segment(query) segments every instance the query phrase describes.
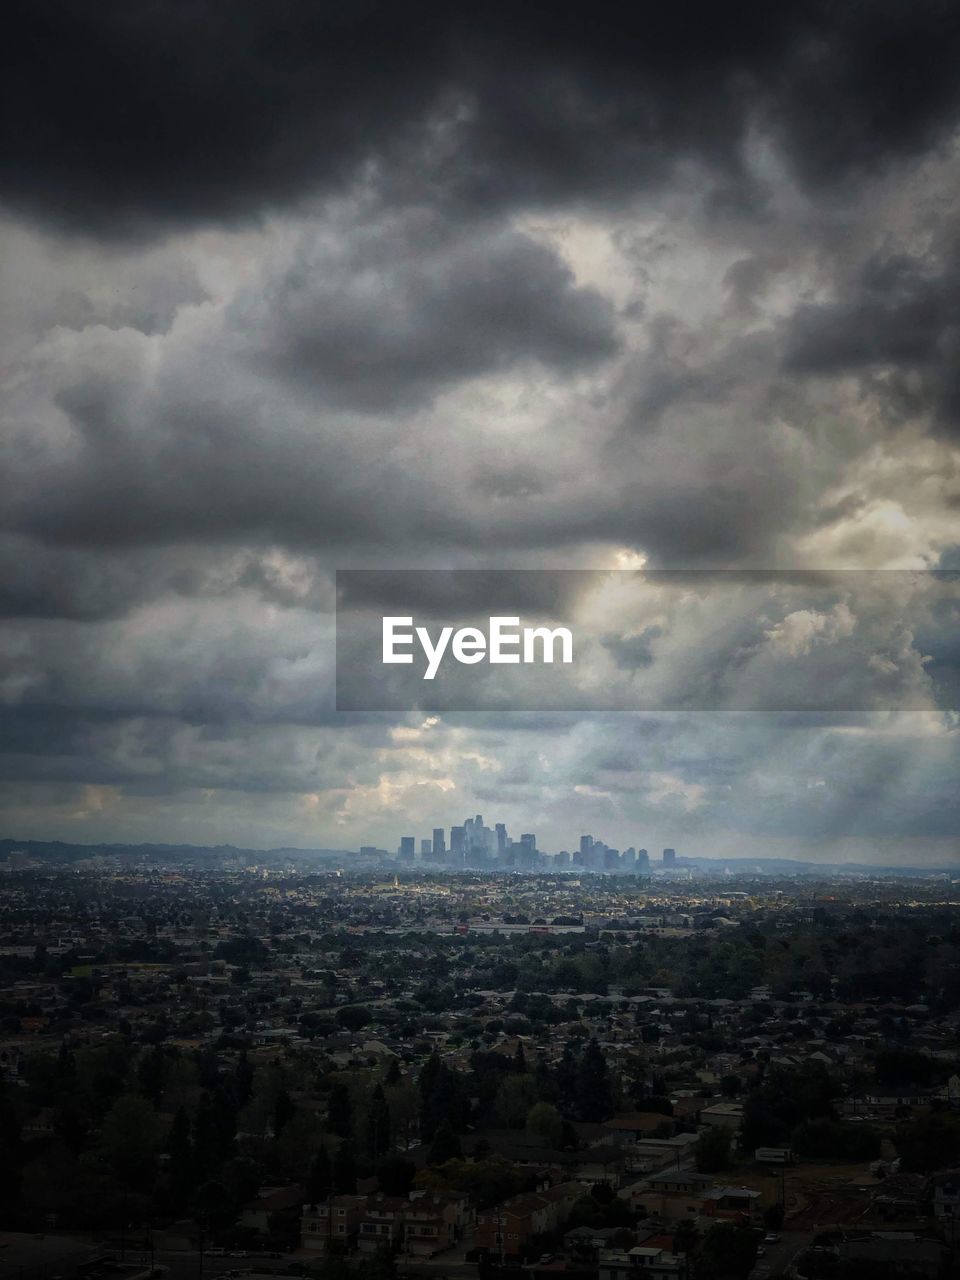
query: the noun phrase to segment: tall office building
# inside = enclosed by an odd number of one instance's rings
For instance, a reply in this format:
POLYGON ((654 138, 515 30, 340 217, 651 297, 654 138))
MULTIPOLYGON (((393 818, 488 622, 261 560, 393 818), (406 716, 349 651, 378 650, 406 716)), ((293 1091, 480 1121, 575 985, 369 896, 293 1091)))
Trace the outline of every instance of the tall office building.
POLYGON ((421 860, 430 858, 432 851, 432 843, 430 839, 426 838, 422 838, 420 844, 420 852, 421 860))
POLYGON ((583 859, 588 858, 592 849, 594 841, 592 835, 580 835, 580 847, 579 851, 583 859))
POLYGON ((497 823, 495 826, 498 859, 502 860, 507 849, 507 844, 508 840, 506 827, 504 823, 497 823))
POLYGON ((398 857, 402 860, 411 862, 415 860, 415 836, 401 836, 398 853, 398 857))
POLYGON ((636 866, 636 871, 638 875, 649 875, 650 871, 650 860, 648 852, 645 848, 641 848, 637 853, 636 866))
POLYGON ((434 828, 432 839, 432 855, 435 860, 442 861, 446 851, 445 840, 445 832, 444 828, 434 828))
POLYGON ((452 826, 450 832, 450 851, 452 861, 456 864, 462 864, 466 850, 466 841, 467 831, 465 826, 452 826))
POLYGON ((662 859, 664 868, 673 867, 676 865, 676 851, 672 848, 663 848, 663 857, 662 859))

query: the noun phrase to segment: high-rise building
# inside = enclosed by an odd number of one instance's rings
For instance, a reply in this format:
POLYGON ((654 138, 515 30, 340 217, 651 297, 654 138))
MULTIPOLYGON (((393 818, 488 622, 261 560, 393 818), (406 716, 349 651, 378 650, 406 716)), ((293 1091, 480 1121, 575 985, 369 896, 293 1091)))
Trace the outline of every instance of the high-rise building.
POLYGON ((422 860, 430 858, 432 851, 432 841, 427 838, 422 838, 420 842, 420 855, 422 860))
POLYGON ((641 848, 637 853, 636 868, 637 875, 649 875, 650 871, 650 860, 648 852, 645 848, 641 848))
POLYGON ((467 831, 465 826, 452 826, 450 832, 450 847, 451 859, 457 864, 462 864, 466 850, 466 843, 467 831))
POLYGON ((444 828, 434 828, 432 839, 432 855, 435 860, 442 861, 446 851, 445 840, 445 832, 444 828))
POLYGON ((664 848, 662 860, 664 868, 676 866, 676 852, 674 848, 664 848))
POLYGON ((592 835, 580 835, 580 853, 583 858, 587 858, 591 851, 594 843, 592 835))
POLYGON ((398 857, 402 860, 411 862, 415 860, 415 836, 401 836, 398 853, 398 857))
POLYGON ((497 845, 497 852, 498 860, 502 861, 506 852, 508 839, 506 825, 498 822, 495 826, 497 845))

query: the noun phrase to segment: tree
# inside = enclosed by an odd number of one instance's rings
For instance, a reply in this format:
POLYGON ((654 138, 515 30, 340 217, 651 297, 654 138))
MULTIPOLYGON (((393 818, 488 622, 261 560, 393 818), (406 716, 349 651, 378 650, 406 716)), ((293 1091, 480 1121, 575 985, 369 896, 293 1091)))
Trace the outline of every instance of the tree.
POLYGON ((425 1139, 431 1139, 439 1124, 446 1120, 456 1133, 462 1130, 465 1118, 465 1106, 460 1077, 440 1059, 439 1055, 434 1051, 421 1070, 418 1082, 421 1098, 421 1131, 425 1139))
POLYGON ((926 1085, 933 1076, 933 1062, 928 1056, 918 1051, 896 1047, 882 1049, 875 1057, 874 1066, 877 1081, 884 1086, 926 1085))
POLYGON ((352 1136, 353 1128, 353 1107, 349 1092, 345 1084, 340 1081, 335 1081, 331 1090, 328 1101, 328 1124, 331 1131, 338 1136, 344 1139, 348 1139, 352 1136))
POLYGON ((286 1088, 280 1087, 277 1091, 274 1101, 273 1110, 273 1120, 272 1124, 274 1137, 279 1138, 282 1134, 285 1127, 296 1113, 296 1108, 286 1088))
POLYGON ((140 1087, 145 1097, 150 1101, 155 1109, 159 1106, 163 1091, 165 1068, 165 1058, 161 1044, 156 1044, 143 1057, 140 1062, 137 1073, 140 1087))
POLYGON ((178 1208, 185 1207, 196 1184, 196 1169, 194 1148, 191 1140, 190 1121, 185 1109, 181 1106, 176 1113, 168 1137, 167 1149, 169 1154, 168 1172, 169 1176, 169 1194, 174 1206, 178 1208))
POLYGON ((563 1120, 557 1109, 549 1103, 539 1102, 530 1109, 526 1118, 526 1129, 541 1140, 546 1146, 557 1148, 561 1145, 563 1134, 563 1120))
POLYGON ((535 1079, 528 1073, 508 1075, 504 1078, 497 1091, 494 1110, 497 1122, 507 1128, 518 1129, 523 1127, 530 1109, 537 1103, 537 1091, 535 1079))
POLYGON ((407 1197, 413 1185, 417 1170, 415 1164, 398 1153, 394 1153, 386 1156, 377 1168, 379 1188, 384 1194, 391 1196, 407 1197))
POLYGON ((758 1244, 757 1234, 751 1229, 738 1227, 731 1223, 721 1223, 710 1228, 703 1238, 697 1256, 695 1275, 703 1280, 744 1280, 755 1264, 758 1244))
POLYGON ((927 1173, 954 1165, 960 1161, 960 1118, 952 1114, 935 1112, 897 1128, 896 1144, 901 1158, 901 1169, 905 1172, 927 1173))
POLYGON ((860 1161, 869 1161, 880 1156, 881 1136, 878 1130, 869 1125, 847 1124, 822 1117, 818 1119, 803 1122, 794 1129, 791 1138, 791 1144, 799 1154, 815 1158, 860 1161))
POLYGON ((130 1094, 118 1098, 104 1120, 100 1144, 105 1158, 120 1182, 139 1189, 147 1186, 153 1177, 160 1138, 157 1120, 153 1109, 144 1098, 130 1094))
POLYGON ((579 1065, 577 1076, 579 1105, 579 1114, 584 1121, 598 1122, 608 1119, 614 1110, 612 1090, 605 1058, 596 1039, 592 1037, 586 1047, 579 1065))
POLYGON ((763 1224, 768 1231, 778 1232, 782 1228, 785 1216, 785 1210, 783 1205, 779 1203, 774 1203, 767 1206, 763 1211, 763 1224))
POLYGON ((194 1205, 194 1219, 202 1228, 204 1232, 211 1233, 226 1229, 234 1224, 238 1210, 237 1202, 223 1183, 215 1179, 201 1185, 197 1190, 194 1205))
POLYGON ((350 1141, 343 1140, 336 1151, 333 1163, 333 1189, 336 1194, 355 1194, 357 1179, 356 1166, 350 1141))
POLYGON ((445 1164, 449 1160, 462 1159, 462 1151, 459 1139, 447 1120, 440 1123, 435 1131, 428 1156, 428 1164, 433 1165, 445 1164))
POLYGON ((350 1031, 357 1031, 361 1029, 372 1021, 372 1015, 369 1009, 364 1006, 348 1006, 338 1009, 335 1017, 339 1025, 350 1031))
POLYGON ((366 1144, 368 1153, 373 1160, 383 1155, 391 1148, 391 1122, 390 1111, 382 1085, 378 1083, 373 1091, 367 1117, 367 1125, 366 1144))
POLYGON ((242 1052, 238 1057, 233 1075, 233 1095, 239 1108, 245 1106, 252 1096, 254 1077, 254 1071, 248 1060, 246 1052, 242 1052))
POLYGON ((308 1203, 315 1204, 325 1201, 329 1197, 333 1179, 333 1172, 329 1156, 325 1147, 321 1147, 314 1158, 306 1181, 305 1190, 308 1203))
POLYGON ((696 1150, 696 1165, 698 1172, 707 1174, 720 1172, 728 1165, 730 1150, 730 1135, 723 1127, 709 1127, 700 1135, 696 1150))
POLYGON ((237 1117, 234 1103, 219 1088, 201 1095, 194 1120, 194 1143, 199 1177, 217 1167, 233 1153, 237 1117))
POLYGON ((629 1227, 633 1225, 634 1215, 627 1203, 615 1194, 609 1186, 601 1183, 592 1187, 589 1193, 583 1196, 573 1205, 569 1219, 569 1227, 586 1226, 596 1230, 613 1227, 629 1227))
POLYGON ((558 1104, 562 1113, 566 1115, 574 1114, 576 1109, 578 1085, 578 1063, 572 1047, 568 1042, 564 1047, 561 1057, 556 1069, 555 1078, 558 1104))

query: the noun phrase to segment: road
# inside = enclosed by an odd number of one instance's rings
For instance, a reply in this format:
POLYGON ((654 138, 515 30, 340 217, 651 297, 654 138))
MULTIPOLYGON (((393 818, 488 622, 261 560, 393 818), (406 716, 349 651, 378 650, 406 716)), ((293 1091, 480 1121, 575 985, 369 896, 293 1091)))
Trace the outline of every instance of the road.
POLYGON ((750 1275, 750 1280, 768 1280, 772 1277, 783 1275, 792 1260, 799 1252, 812 1244, 813 1232, 782 1231, 779 1243, 763 1244, 765 1255, 758 1258, 755 1266, 750 1275))
MULTIPOLYGON (((124 1252, 124 1262, 167 1268, 162 1280, 201 1280, 211 1280, 215 1277, 228 1277, 232 1271, 243 1277, 285 1272, 291 1262, 304 1262, 302 1258, 288 1255, 278 1258, 270 1258, 260 1254, 249 1254, 242 1257, 232 1257, 204 1252, 202 1260, 202 1271, 199 1251, 185 1251, 155 1250, 152 1254, 139 1248, 128 1248, 124 1252)), ((111 1248, 109 1252, 114 1258, 119 1259, 119 1251, 111 1248)))

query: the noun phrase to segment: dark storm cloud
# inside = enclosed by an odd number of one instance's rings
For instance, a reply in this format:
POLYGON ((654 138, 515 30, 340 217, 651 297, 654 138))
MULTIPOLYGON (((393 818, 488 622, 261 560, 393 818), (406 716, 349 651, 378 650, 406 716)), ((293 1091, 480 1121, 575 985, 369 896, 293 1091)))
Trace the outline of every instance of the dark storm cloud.
POLYGON ((848 373, 889 375, 889 379, 880 389, 889 411, 907 416, 931 408, 939 425, 955 433, 960 428, 960 251, 955 247, 946 262, 904 254, 872 256, 840 299, 831 303, 801 307, 787 327, 786 368, 801 374, 835 375, 848 373))
POLYGON ((120 0, 82 6, 63 0, 18 0, 6 7, 2 66, 4 189, 10 203, 66 225, 104 233, 137 231, 162 223, 243 215, 349 179, 372 161, 394 192, 437 194, 477 205, 612 195, 664 177, 683 156, 706 159, 731 178, 746 131, 759 117, 777 132, 799 173, 819 186, 929 143, 957 108, 960 12, 946 1, 836 5, 823 0, 723 5, 516 4, 457 5, 435 0, 397 4, 351 1, 331 4, 120 0), (418 154, 431 169, 413 169, 406 161, 418 154))
MULTIPOLYGON (((273 319, 267 351, 258 343, 258 360, 318 389, 327 404, 378 412, 428 402, 440 387, 475 375, 495 373, 530 359, 570 373, 613 355, 617 349, 612 305, 594 289, 576 288, 572 273, 552 250, 508 228, 471 226, 457 234, 434 217, 387 219, 332 251, 326 244, 306 241, 292 264, 265 295, 256 295, 255 307, 265 306, 273 319)), ((241 327, 249 324, 248 300, 236 306, 241 327)))
POLYGON ((524 608, 547 618, 567 618, 580 600, 604 575, 601 571, 579 570, 348 570, 337 573, 337 609, 406 612, 414 609, 420 617, 457 619, 484 614, 506 614, 524 608))

